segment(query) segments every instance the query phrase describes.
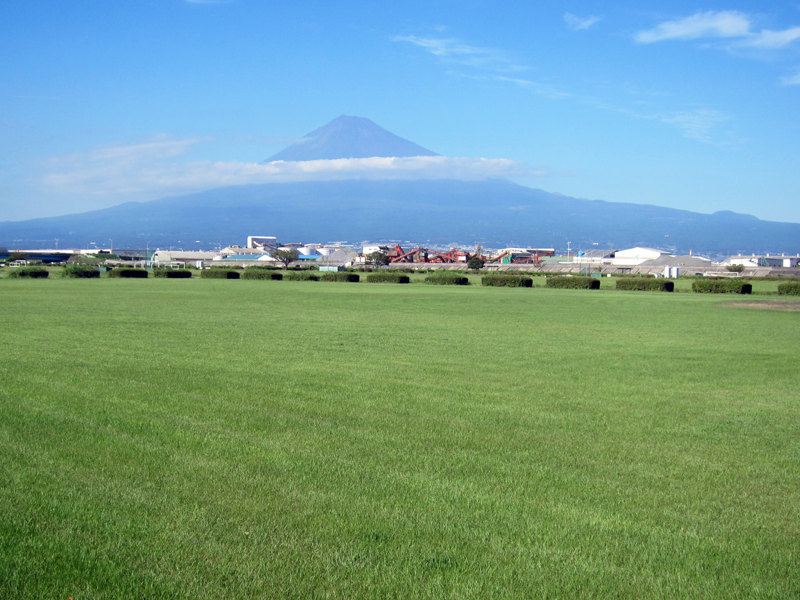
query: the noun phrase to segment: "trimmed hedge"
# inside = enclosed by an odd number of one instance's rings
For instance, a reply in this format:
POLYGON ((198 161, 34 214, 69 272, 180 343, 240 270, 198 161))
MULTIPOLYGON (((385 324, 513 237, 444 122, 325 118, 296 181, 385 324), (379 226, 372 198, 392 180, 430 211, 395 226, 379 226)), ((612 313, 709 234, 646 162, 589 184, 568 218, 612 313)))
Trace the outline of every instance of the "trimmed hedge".
POLYGON ((446 275, 435 275, 426 277, 424 281, 428 283, 440 285, 469 285, 469 281, 467 277, 448 274, 446 275))
POLYGON ((532 287, 533 280, 529 277, 507 274, 500 274, 496 275, 492 275, 482 276, 481 281, 483 286, 510 287, 532 287))
POLYGON ((201 278, 222 279, 240 279, 241 275, 239 271, 221 268, 203 269, 200 274, 201 278))
POLYGON ((370 283, 391 283, 406 284, 410 283, 410 278, 406 275, 402 275, 394 273, 379 273, 375 274, 371 274, 366 276, 366 281, 370 283))
POLYGON ((8 278, 47 278, 49 275, 49 271, 41 267, 18 267, 12 269, 9 273, 8 278))
POLYGON ((185 270, 159 269, 153 271, 154 277, 161 278, 191 278, 192 276, 191 271, 185 270))
POLYGON ((317 272, 303 271, 298 271, 296 272, 291 272, 286 274, 284 278, 285 280, 296 281, 319 281, 319 275, 317 272))
POLYGON ((321 281, 336 282, 360 282, 360 276, 354 273, 340 272, 325 272, 321 274, 320 279, 321 281))
POLYGON ((616 290, 643 291, 653 291, 674 292, 674 282, 663 279, 642 279, 625 278, 616 280, 616 290))
POLYGON ((147 270, 136 268, 115 268, 108 272, 107 276, 113 278, 148 278, 149 274, 147 270))
POLYGON ((546 282, 546 287, 550 288, 571 289, 600 289, 600 281, 598 278, 584 277, 547 277, 546 282))
POLYGON ((61 276, 67 278, 100 278, 101 272, 96 268, 89 266, 84 266, 74 264, 70 265, 66 265, 62 271, 61 276))
POLYGON ((692 284, 692 291, 698 293, 720 293, 743 294, 752 294, 752 285, 739 280, 710 278, 710 279, 695 280, 692 284))
POLYGON ((778 294, 783 295, 789 295, 800 296, 800 282, 796 282, 792 283, 783 283, 778 286, 778 294))
POLYGON ((259 269, 260 270, 252 270, 248 268, 241 274, 241 279, 254 280, 283 280, 283 274, 276 272, 259 269))

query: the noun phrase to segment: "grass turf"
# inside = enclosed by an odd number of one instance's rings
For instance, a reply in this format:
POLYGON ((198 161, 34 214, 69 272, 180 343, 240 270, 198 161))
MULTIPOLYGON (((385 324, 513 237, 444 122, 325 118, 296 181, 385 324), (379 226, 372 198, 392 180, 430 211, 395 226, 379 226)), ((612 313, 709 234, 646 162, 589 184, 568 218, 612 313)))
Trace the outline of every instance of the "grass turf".
POLYGON ((243 598, 796 597, 800 592, 800 346, 800 316, 795 312, 730 308, 738 300, 705 295, 431 286, 330 285, 287 282, 190 280, 8 281, 0 284, 0 382, 0 593, 7 598, 243 598))

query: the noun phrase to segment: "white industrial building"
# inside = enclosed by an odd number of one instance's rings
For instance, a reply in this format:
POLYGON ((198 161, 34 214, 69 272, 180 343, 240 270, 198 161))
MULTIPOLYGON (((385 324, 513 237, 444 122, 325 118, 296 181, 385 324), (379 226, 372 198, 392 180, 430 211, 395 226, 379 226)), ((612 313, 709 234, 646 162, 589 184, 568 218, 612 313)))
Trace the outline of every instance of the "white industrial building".
POLYGON ((657 259, 663 256, 671 256, 668 252, 646 247, 637 247, 629 249, 615 252, 612 264, 616 266, 636 266, 646 261, 650 260, 657 259))
POLYGON ((247 236, 247 243, 246 247, 249 249, 272 249, 277 248, 278 245, 276 237, 270 236, 247 236))
POLYGON ((740 255, 732 256, 721 263, 726 266, 731 265, 742 265, 746 267, 796 267, 800 265, 800 253, 796 256, 758 255, 740 255))
POLYGON ((612 264, 618 250, 616 249, 591 249, 593 250, 581 251, 574 257, 573 262, 577 263, 600 264, 612 264))

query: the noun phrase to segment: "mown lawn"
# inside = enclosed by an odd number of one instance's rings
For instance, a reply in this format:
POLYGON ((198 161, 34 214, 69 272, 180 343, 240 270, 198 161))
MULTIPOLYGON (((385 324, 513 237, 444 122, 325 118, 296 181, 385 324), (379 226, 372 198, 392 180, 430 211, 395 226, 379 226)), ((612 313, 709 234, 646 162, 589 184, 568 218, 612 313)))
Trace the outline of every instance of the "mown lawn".
POLYGON ((374 284, 200 280, 100 280, 0 281, 0 598, 157 598, 798 598, 800 589, 800 312, 731 307, 749 299, 709 295, 374 284))

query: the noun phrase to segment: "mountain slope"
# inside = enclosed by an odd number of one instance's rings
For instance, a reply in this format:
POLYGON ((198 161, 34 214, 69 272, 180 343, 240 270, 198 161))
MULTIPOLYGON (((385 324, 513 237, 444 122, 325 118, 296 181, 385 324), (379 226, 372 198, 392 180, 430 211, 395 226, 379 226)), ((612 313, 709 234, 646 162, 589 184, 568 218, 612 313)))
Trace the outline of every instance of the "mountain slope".
POLYGON ((304 161, 326 159, 388 157, 437 156, 437 154, 386 130, 366 118, 343 115, 306 135, 301 142, 292 145, 265 160, 264 163, 281 160, 286 161, 304 161))
POLYGON ((525 246, 565 248, 569 240, 573 248, 653 246, 685 254, 692 248, 696 253, 724 254, 760 252, 797 252, 800 224, 767 222, 748 215, 725 212, 710 215, 654 206, 575 199, 498 180, 471 182, 451 180, 423 180, 415 181, 349 181, 272 184, 229 187, 144 203, 128 203, 100 211, 60 217, 0 223, 0 247, 49 247, 57 237, 61 246, 83 246, 113 238, 116 247, 210 247, 244 242, 247 235, 274 235, 284 242, 323 242, 335 240, 410 240, 424 244, 481 243, 488 247, 525 246))

